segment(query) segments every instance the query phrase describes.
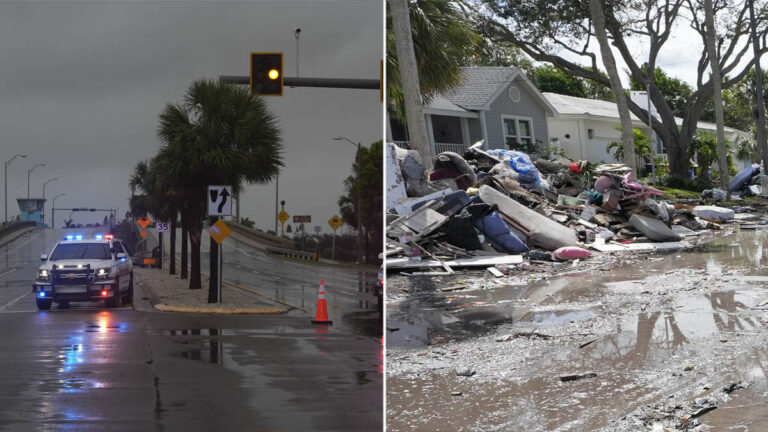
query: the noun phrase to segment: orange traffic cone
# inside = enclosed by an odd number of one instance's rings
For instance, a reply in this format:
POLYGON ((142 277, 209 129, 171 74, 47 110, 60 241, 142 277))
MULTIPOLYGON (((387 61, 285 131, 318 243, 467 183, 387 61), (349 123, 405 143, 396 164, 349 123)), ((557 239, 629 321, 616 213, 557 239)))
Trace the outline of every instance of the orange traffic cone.
POLYGON ((332 321, 328 319, 327 308, 326 303, 324 282, 325 281, 321 280, 318 295, 318 300, 316 310, 316 315, 315 319, 310 322, 316 324, 332 324, 332 321))

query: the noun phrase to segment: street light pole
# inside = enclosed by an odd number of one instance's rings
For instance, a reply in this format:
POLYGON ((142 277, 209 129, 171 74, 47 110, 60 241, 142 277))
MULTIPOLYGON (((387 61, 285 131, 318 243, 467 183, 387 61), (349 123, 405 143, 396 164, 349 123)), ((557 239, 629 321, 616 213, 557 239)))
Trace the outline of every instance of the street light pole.
POLYGON ((46 165, 42 163, 38 163, 30 169, 28 171, 28 184, 27 203, 26 201, 27 209, 27 221, 29 220, 30 200, 30 175, 33 170, 39 166, 44 166, 46 165))
POLYGON ((8 221, 7 208, 7 171, 8 167, 13 160, 17 157, 27 158, 26 157, 26 155, 21 154, 17 154, 14 156, 9 160, 5 162, 5 168, 4 172, 5 176, 4 182, 5 190, 4 198, 5 202, 5 223, 9 222, 8 221))
MULTIPOLYGON (((359 171, 356 177, 355 187, 356 191, 356 202, 357 224, 357 231, 358 237, 357 241, 358 245, 358 257, 363 257, 362 238, 361 214, 360 203, 360 182, 359 171)), ((359 157, 361 144, 353 141, 343 136, 340 136, 332 139, 339 141, 344 140, 356 146, 357 150, 355 156, 355 161, 358 165, 358 168, 360 168, 360 164, 359 157)))
POLYGON ((42 193, 43 203, 43 211, 41 215, 41 220, 44 224, 44 210, 45 206, 44 202, 45 194, 45 188, 48 183, 52 181, 56 181, 59 179, 57 178, 51 178, 43 183, 42 193))
POLYGON ((64 193, 60 193, 52 199, 52 217, 51 228, 54 229, 55 229, 55 200, 59 197, 67 195, 64 193))

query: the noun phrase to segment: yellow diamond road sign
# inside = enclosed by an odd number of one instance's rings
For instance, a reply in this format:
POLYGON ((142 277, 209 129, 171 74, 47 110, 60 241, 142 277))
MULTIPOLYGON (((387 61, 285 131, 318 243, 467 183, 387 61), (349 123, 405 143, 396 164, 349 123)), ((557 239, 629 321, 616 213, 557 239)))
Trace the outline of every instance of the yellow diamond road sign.
POLYGON ((341 219, 338 215, 334 215, 331 219, 329 219, 328 223, 334 230, 334 231, 341 227, 343 225, 343 221, 341 219))
POLYGON ((217 243, 221 244, 226 237, 230 236, 232 231, 230 229, 222 220, 218 220, 214 225, 209 228, 208 231, 210 235, 217 243))
POLYGON ((279 214, 278 215, 278 219, 283 223, 285 223, 290 217, 290 216, 285 210, 281 210, 279 214))

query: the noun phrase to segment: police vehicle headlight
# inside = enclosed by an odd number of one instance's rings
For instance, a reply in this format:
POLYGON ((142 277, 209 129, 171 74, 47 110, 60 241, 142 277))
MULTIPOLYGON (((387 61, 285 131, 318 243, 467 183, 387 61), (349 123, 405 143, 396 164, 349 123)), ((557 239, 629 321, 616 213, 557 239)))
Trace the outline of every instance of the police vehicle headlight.
POLYGON ((115 268, 100 268, 96 271, 96 275, 97 279, 108 279, 112 277, 113 275, 113 269, 115 268))
POLYGON ((37 280, 43 282, 48 282, 49 280, 50 275, 49 271, 45 269, 42 269, 38 271, 37 280))

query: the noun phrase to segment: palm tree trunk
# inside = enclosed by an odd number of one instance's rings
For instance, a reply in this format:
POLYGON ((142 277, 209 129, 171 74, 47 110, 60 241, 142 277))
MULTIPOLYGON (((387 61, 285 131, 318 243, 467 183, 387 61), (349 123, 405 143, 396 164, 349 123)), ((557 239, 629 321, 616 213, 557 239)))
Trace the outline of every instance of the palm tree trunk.
POLYGON ((188 279, 188 235, 189 231, 188 226, 188 216, 187 218, 186 213, 183 209, 181 215, 181 226, 182 230, 181 235, 181 279, 188 279))
MULTIPOLYGON (((219 303, 218 294, 218 283, 219 279, 218 270, 218 261, 219 245, 213 238, 209 236, 210 243, 209 264, 209 290, 208 303, 219 303)), ((211 227, 219 219, 216 217, 209 217, 211 227)))
POLYGON ((623 88, 617 68, 616 63, 610 48, 605 25, 605 16, 603 12, 604 2, 600 0, 590 0, 590 11, 595 29, 596 37, 600 45, 601 57, 605 66, 608 75, 612 90, 617 100, 617 105, 619 113, 621 128, 622 143, 624 152, 623 162, 630 167, 637 173, 636 166, 636 156, 634 146, 634 134, 626 95, 623 88))
POLYGON ((407 0, 389 0, 390 9, 391 13, 401 80, 403 84, 404 100, 408 132, 411 148, 415 150, 420 154, 424 168, 428 172, 432 170, 433 165, 425 117, 423 111, 422 98, 419 80, 418 70, 413 43, 413 39, 410 18, 410 12, 407 0))
POLYGON ((189 227, 189 235, 191 246, 191 264, 189 289, 202 289, 201 278, 201 270, 200 266, 201 262, 201 255, 200 251, 201 241, 202 221, 200 217, 194 217, 190 214, 189 227))
POLYGON ((175 256, 176 248, 176 223, 177 213, 173 213, 171 220, 170 229, 171 230, 170 235, 169 264, 170 274, 175 276, 176 272, 176 266, 175 262, 176 254, 175 256))

